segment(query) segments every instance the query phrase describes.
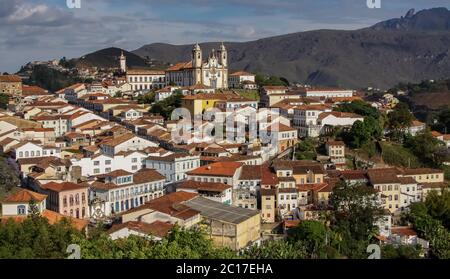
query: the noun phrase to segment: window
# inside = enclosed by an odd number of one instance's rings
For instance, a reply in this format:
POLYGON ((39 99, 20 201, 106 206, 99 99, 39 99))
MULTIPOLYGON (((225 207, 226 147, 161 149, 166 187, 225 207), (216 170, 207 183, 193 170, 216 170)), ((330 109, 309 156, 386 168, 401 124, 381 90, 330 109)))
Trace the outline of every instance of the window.
POLYGON ((111 160, 106 160, 105 163, 105 165, 111 165, 111 160))
POLYGON ((18 206, 17 207, 17 214, 20 215, 26 215, 26 207, 24 205, 20 205, 18 206))
POLYGON ((100 173, 100 169, 96 168, 95 170, 94 168, 94 174, 99 174, 100 173))
POLYGON ((98 161, 94 161, 94 166, 99 166, 100 164, 100 162, 98 161))

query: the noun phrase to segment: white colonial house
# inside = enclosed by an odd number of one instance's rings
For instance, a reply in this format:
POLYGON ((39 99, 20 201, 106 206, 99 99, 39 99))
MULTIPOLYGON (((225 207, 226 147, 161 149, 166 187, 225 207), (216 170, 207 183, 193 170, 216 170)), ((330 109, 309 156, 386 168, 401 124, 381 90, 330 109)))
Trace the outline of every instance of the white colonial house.
POLYGON ((102 92, 108 94, 112 97, 114 97, 118 92, 123 93, 132 91, 132 86, 130 83, 126 82, 126 83, 110 85, 104 86, 102 92))
POLYGON ((71 115, 69 119, 69 124, 67 124, 71 127, 77 126, 82 124, 93 120, 106 121, 106 119, 101 117, 96 114, 89 111, 81 111, 83 112, 78 112, 71 115))
POLYGON ((239 72, 235 72, 229 75, 228 84, 229 82, 229 88, 242 88, 244 83, 244 82, 249 81, 253 83, 254 85, 255 81, 255 76, 254 74, 243 71, 237 71, 239 72))
POLYGON ((108 173, 114 171, 122 169, 129 172, 133 173, 138 171, 144 167, 145 163, 145 159, 149 156, 146 153, 138 151, 131 151, 127 152, 120 152, 112 156, 104 154, 97 154, 91 157, 87 157, 79 159, 72 159, 71 161, 73 166, 79 166, 81 169, 81 175, 86 177, 91 176, 108 173))
POLYGON ((131 108, 130 109, 122 111, 120 114, 121 119, 124 120, 135 120, 143 117, 143 112, 139 110, 131 108))
POLYGON ((120 152, 124 152, 138 150, 143 150, 148 147, 156 147, 159 145, 155 143, 137 136, 131 133, 127 133, 117 137, 104 140, 100 145, 101 149, 104 154, 112 156, 120 152))
POLYGON ((133 174, 123 170, 117 170, 98 177, 98 180, 91 184, 90 199, 92 205, 91 208, 90 216, 98 216, 97 209, 99 207, 105 217, 114 214, 120 213, 139 206, 150 200, 155 199, 164 195, 164 189, 165 177, 154 170, 150 169, 143 169, 133 174))
POLYGON ((149 91, 155 89, 162 89, 165 85, 165 73, 164 71, 140 69, 129 69, 126 74, 128 83, 131 85, 131 90, 136 91, 149 91))
POLYGON ((353 97, 355 91, 351 90, 342 89, 334 88, 306 88, 302 94, 300 95, 307 97, 314 97, 335 98, 349 98, 353 97))
POLYGON ((354 113, 350 113, 333 111, 331 112, 324 112, 319 115, 317 122, 317 124, 321 126, 320 135, 326 133, 334 127, 350 127, 357 121, 364 121, 364 117, 360 115, 354 113))
POLYGON ((201 196, 214 201, 230 205, 232 205, 233 201, 232 196, 232 186, 227 184, 211 182, 199 182, 192 180, 186 180, 176 187, 176 191, 181 191, 195 193, 199 194, 201 196))
POLYGON ((74 101, 88 93, 87 89, 85 85, 86 84, 78 83, 72 85, 57 92, 56 93, 60 96, 64 96, 64 99, 70 102, 74 102, 74 101))
POLYGON ((277 198, 278 211, 279 210, 281 216, 284 217, 289 214, 298 207, 298 189, 296 188, 282 188, 278 189, 277 198))
POLYGON ((233 186, 233 190, 239 188, 239 179, 241 175, 243 163, 239 162, 230 162, 227 161, 223 162, 218 162, 199 167, 191 171, 187 172, 187 180, 193 180, 199 182, 212 182, 221 183, 233 186))
POLYGON ((168 183, 179 182, 177 181, 185 180, 187 176, 186 173, 199 167, 200 167, 200 155, 191 155, 179 153, 170 153, 165 156, 150 156, 145 160, 145 164, 146 168, 155 169, 161 174, 165 176, 168 183))
POLYGON ((299 135, 301 137, 319 137, 322 126, 319 120, 319 115, 325 112, 331 112, 331 107, 324 105, 302 105, 294 107, 294 117, 293 126, 298 129, 299 135))
POLYGON ((161 101, 169 97, 173 94, 175 90, 181 89, 181 87, 173 86, 167 86, 163 88, 157 91, 156 90, 155 96, 155 100, 157 101, 161 101))
POLYGON ((61 153, 60 148, 53 146, 43 146, 39 144, 32 142, 28 141, 24 141, 15 146, 11 147, 11 149, 13 152, 13 157, 16 159, 34 158, 39 157, 44 157, 49 156, 60 157, 61 153))
POLYGON ((50 128, 54 129, 56 137, 60 137, 71 130, 70 121, 69 122, 70 116, 70 115, 57 114, 55 115, 47 115, 37 116, 32 119, 35 121, 41 123, 43 128, 50 128))
POLYGON ((34 201, 38 212, 41 213, 46 209, 46 203, 47 195, 40 194, 35 192, 23 189, 18 192, 9 196, 2 201, 2 217, 23 216, 27 216, 30 211, 30 202, 34 201))
POLYGON ((421 199, 421 197, 418 184, 414 178, 410 177, 399 177, 400 183, 401 181, 400 188, 400 210, 403 211, 407 210, 410 205, 415 202, 419 202, 421 199))

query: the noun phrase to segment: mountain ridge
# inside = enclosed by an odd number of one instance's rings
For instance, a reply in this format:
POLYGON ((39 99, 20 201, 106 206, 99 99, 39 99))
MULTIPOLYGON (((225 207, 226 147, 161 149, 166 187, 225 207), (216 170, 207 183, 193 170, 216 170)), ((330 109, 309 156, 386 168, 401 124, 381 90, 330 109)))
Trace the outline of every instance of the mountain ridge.
MULTIPOLYGON (((292 33, 244 42, 225 42, 229 55, 230 70, 243 70, 281 76, 293 81, 315 85, 336 86, 359 88, 368 86, 386 89, 400 82, 415 82, 425 79, 444 79, 450 76, 450 11, 445 8, 434 8, 417 12, 410 10, 403 17, 384 21, 366 28, 355 30, 334 30, 326 29, 292 33)), ((140 66, 141 62, 152 59, 163 63, 175 63, 190 60, 192 45, 176 45, 160 43, 152 43, 131 51, 136 61, 127 61, 130 67, 140 66)), ((217 48, 220 42, 208 42, 200 44, 205 55, 213 48, 217 48)))

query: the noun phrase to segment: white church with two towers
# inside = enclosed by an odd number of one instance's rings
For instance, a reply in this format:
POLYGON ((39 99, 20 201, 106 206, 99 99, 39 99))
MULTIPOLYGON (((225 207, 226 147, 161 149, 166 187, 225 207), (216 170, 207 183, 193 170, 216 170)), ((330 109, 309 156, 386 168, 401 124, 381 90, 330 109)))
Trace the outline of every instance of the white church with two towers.
POLYGON ((224 89, 228 88, 228 56, 227 51, 223 43, 222 43, 217 51, 213 48, 206 60, 203 60, 203 56, 202 51, 199 45, 195 44, 192 50, 192 54, 191 61, 179 63, 176 64, 166 70, 166 85, 187 86, 196 86, 194 85, 202 86, 202 85, 216 89, 224 89))

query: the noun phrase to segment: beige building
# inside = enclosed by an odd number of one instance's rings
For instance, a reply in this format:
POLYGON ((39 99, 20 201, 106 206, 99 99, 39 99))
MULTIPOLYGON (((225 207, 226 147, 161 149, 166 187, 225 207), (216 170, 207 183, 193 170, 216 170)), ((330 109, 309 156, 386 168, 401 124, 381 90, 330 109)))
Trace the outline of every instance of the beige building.
POLYGON ((345 150, 345 143, 341 141, 328 141, 325 146, 326 148, 327 154, 330 158, 330 161, 335 164, 337 169, 344 169, 346 165, 345 150))
POLYGON ((22 93, 22 80, 19 76, 15 75, 0 75, 0 93, 3 93, 9 95, 21 95, 22 93))
POLYGON ((203 220, 202 224, 216 246, 231 248, 233 250, 239 250, 251 245, 260 239, 261 225, 261 220, 259 211, 226 205, 222 203, 216 202, 203 197, 197 197, 182 204, 200 212, 203 220))
POLYGON ((130 69, 126 71, 127 76, 127 80, 131 87, 133 91, 147 91, 155 89, 162 89, 165 85, 165 71, 161 71, 144 69, 130 69))
POLYGON ((401 186, 401 182, 397 175, 396 169, 369 169, 368 172, 368 176, 371 184, 374 188, 379 193, 381 202, 383 207, 393 214, 396 213, 400 213, 401 209, 400 198, 401 193, 400 190, 401 186))
POLYGON ((195 193, 190 193, 182 191, 178 191, 150 201, 139 207, 129 210, 122 215, 122 222, 137 221, 151 223, 158 221, 166 222, 188 228, 194 225, 200 226, 209 236, 215 245, 223 247, 227 247, 234 250, 239 250, 252 244, 260 239, 260 215, 259 211, 246 209, 228 205, 202 197, 195 193))
POLYGON ((275 221, 276 209, 276 190, 274 189, 262 189, 260 190, 261 196, 261 212, 262 222, 267 223, 274 223, 275 221))
POLYGON ((444 182, 444 171, 439 169, 421 168, 417 168, 419 169, 407 169, 403 170, 403 176, 407 177, 411 177, 415 179, 418 183, 440 183, 444 182))

